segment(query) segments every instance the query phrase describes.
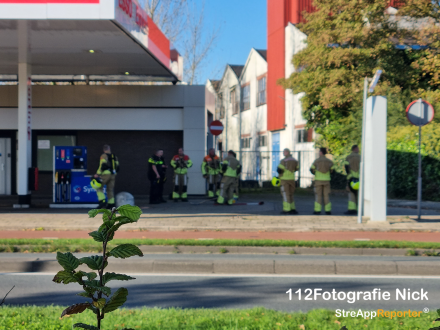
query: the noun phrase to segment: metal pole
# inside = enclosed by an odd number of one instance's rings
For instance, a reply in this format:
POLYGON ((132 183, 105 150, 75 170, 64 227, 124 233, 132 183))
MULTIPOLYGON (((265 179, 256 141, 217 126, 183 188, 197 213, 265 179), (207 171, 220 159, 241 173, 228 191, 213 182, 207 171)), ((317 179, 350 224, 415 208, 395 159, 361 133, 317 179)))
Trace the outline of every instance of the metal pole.
MULTIPOLYGON (((418 165, 418 187, 417 192, 418 190, 417 198, 418 220, 421 220, 421 209, 422 189, 422 168, 421 147, 421 139, 422 127, 423 126, 419 125, 419 144, 418 165)), ((423 118, 422 105, 423 104, 421 99, 419 99, 419 106, 420 116, 421 120, 423 118)))
POLYGON ((299 166, 298 177, 298 186, 300 189, 301 185, 301 178, 302 162, 301 164, 302 157, 301 153, 303 152, 299 151, 298 152, 298 162, 299 166))
POLYGON ((365 152, 366 152, 365 148, 366 114, 367 93, 368 87, 368 79, 366 76, 364 80, 363 102, 363 106, 362 129, 362 147, 360 167, 360 184, 358 200, 358 215, 357 222, 362 223, 363 208, 364 190, 364 166, 365 152))

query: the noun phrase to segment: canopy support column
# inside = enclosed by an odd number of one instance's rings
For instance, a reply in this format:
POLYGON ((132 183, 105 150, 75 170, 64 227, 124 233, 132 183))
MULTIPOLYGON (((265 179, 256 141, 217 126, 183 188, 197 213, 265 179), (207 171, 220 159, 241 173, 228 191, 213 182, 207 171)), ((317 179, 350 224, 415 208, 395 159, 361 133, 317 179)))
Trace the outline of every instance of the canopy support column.
POLYGON ((31 198, 28 183, 28 173, 31 166, 32 154, 32 128, 31 124, 32 114, 31 70, 31 66, 29 63, 29 38, 28 21, 22 20, 18 22, 18 43, 19 47, 18 60, 18 155, 17 178, 17 184, 18 204, 22 207, 30 206, 31 198))

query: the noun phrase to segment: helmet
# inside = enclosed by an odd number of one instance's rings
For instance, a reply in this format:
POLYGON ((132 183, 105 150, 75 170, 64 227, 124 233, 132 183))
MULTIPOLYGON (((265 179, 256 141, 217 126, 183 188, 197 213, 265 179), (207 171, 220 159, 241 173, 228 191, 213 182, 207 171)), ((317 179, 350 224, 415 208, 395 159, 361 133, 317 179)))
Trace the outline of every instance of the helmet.
POLYGON ((100 177, 96 178, 95 177, 91 177, 91 181, 90 184, 92 188, 97 189, 101 188, 102 186, 102 179, 100 177))
POLYGON ((272 181, 271 181, 273 186, 275 187, 279 187, 280 185, 280 179, 277 177, 273 177, 272 181))
POLYGON ((359 179, 355 178, 352 178, 350 181, 349 185, 350 189, 351 190, 355 192, 357 192, 359 189, 360 184, 359 179))
POLYGON ((134 206, 135 204, 133 195, 127 192, 121 192, 116 195, 116 207, 118 207, 124 205, 130 205, 134 206))

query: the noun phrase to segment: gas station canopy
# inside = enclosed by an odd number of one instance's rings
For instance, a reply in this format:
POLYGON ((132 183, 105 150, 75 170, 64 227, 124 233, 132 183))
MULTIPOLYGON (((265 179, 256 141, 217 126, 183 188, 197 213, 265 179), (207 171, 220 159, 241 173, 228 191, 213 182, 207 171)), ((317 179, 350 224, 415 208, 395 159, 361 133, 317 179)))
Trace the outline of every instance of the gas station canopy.
POLYGON ((61 76, 65 75, 94 77, 111 76, 115 79, 133 80, 134 76, 144 76, 144 80, 177 81, 180 70, 176 70, 170 55, 171 51, 169 41, 135 0, 0 0, 0 74, 4 77, 12 77, 18 73, 18 63, 22 62, 19 54, 20 40, 27 40, 27 54, 26 63, 31 66, 32 79, 42 76, 61 76), (26 31, 18 27, 26 19, 26 31), (26 34, 25 38, 20 38, 20 34, 26 34))

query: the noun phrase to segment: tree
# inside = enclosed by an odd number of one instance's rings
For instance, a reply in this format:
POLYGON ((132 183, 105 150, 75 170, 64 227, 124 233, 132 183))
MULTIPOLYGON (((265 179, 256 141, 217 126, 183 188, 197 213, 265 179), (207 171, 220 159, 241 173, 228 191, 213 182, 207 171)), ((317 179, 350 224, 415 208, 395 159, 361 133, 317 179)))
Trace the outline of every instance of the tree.
POLYGON ((175 43, 185 30, 187 5, 187 0, 145 0, 145 10, 159 28, 167 37, 171 43, 175 43))
POLYGON ((388 106, 394 109, 389 114, 404 116, 404 105, 413 95, 413 91, 425 90, 428 85, 428 79, 420 79, 420 70, 413 65, 424 50, 400 49, 395 47, 407 34, 398 27, 398 20, 392 19, 386 12, 388 2, 381 0, 315 0, 316 13, 305 14, 306 23, 299 25, 299 29, 307 35, 307 46, 293 57, 292 62, 296 68, 303 68, 293 73, 288 79, 280 79, 279 83, 286 89, 292 89, 293 93, 305 93, 301 100, 304 117, 307 121, 308 128, 313 128, 321 136, 316 142, 318 146, 327 146, 334 155, 345 153, 352 144, 361 142, 362 102, 364 77, 372 77, 376 70, 381 69, 383 73, 380 79, 380 84, 376 87, 375 95, 388 95, 390 100, 394 100, 395 104, 388 106))
POLYGON ((205 0, 201 1, 200 7, 190 0, 145 0, 145 7, 148 14, 172 43, 182 52, 184 59, 184 80, 190 84, 199 83, 200 72, 205 64, 214 48, 219 35, 220 30, 218 27, 206 24, 205 17, 205 0))
POLYGON ((203 0, 201 5, 201 9, 199 11, 194 3, 190 11, 188 9, 187 20, 187 32, 184 45, 184 72, 185 80, 191 85, 195 83, 200 83, 199 79, 200 71, 206 62, 216 43, 219 35, 219 28, 214 27, 208 30, 205 21, 204 11, 205 5, 205 1, 203 0))

